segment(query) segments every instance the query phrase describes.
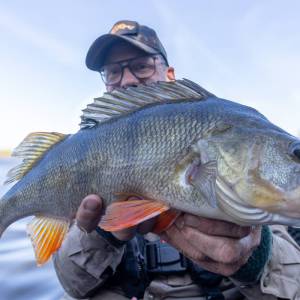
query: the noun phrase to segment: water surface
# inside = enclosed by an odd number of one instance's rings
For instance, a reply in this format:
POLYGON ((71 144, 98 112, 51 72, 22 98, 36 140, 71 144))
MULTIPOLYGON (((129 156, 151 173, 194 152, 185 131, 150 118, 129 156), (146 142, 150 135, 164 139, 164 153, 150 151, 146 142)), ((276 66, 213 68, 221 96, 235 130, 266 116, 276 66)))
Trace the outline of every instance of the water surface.
MULTIPOLYGON (((61 298, 63 291, 55 274, 52 262, 49 262, 41 267, 37 267, 35 262, 34 255, 30 240, 27 236, 26 231, 26 225, 31 218, 26 218, 11 225, 4 233, 0 241, 0 300, 56 300, 61 298)), ((0 198, 10 186, 3 186, 7 171, 19 162, 10 158, 0 158, 0 198)))

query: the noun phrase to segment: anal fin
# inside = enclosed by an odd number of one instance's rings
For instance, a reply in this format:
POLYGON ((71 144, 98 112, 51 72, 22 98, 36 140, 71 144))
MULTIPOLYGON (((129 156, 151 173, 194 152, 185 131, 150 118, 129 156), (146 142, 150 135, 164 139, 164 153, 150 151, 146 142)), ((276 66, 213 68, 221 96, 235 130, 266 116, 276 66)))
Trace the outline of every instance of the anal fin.
POLYGON ((42 265, 48 261, 51 256, 55 251, 59 249, 66 234, 68 230, 70 222, 66 220, 55 218, 39 216, 34 218, 27 226, 27 232, 31 239, 35 253, 36 260, 38 265, 42 265))

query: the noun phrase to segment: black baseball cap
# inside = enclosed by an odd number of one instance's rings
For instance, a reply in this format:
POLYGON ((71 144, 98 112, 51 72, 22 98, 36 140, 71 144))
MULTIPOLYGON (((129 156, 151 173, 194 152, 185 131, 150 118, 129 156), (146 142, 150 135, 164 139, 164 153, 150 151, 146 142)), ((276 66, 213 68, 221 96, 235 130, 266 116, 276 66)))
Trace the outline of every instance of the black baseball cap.
POLYGON ((95 40, 89 49, 86 58, 86 64, 88 68, 95 71, 99 71, 103 65, 106 54, 110 47, 117 41, 121 40, 126 41, 132 45, 150 54, 161 54, 165 60, 168 66, 167 54, 155 31, 147 26, 141 25, 134 21, 122 20, 115 23, 109 33, 101 36, 95 40))

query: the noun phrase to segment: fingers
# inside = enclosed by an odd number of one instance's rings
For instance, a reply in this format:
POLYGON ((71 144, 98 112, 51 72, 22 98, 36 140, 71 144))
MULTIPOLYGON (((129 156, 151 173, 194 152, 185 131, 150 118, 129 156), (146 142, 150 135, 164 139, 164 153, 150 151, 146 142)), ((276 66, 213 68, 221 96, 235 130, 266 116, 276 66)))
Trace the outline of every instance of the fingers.
MULTIPOLYGON (((98 226, 102 213, 102 202, 101 198, 97 195, 92 194, 85 197, 82 201, 80 205, 76 214, 76 218, 77 224, 81 229, 87 232, 91 232, 98 226)), ((131 240, 129 239, 133 238, 137 231, 142 234, 150 232, 153 227, 155 223, 155 218, 146 221, 136 226, 126 229, 111 233, 118 239, 124 241, 131 240)), ((130 197, 129 200, 138 199, 137 197, 130 197)))
POLYGON ((229 237, 240 238, 247 236, 251 232, 251 227, 246 226, 244 227, 228 222, 219 220, 215 220, 206 218, 199 217, 189 214, 185 214, 177 219, 176 224, 179 228, 183 228, 185 226, 193 227, 202 232, 209 235, 229 237))
POLYGON ((168 229, 161 234, 160 235, 161 239, 162 239, 177 249, 184 255, 192 259, 196 260, 200 260, 205 259, 205 255, 189 243, 188 239, 187 239, 177 227, 173 225, 168 229))
POLYGON ((186 256, 209 271, 224 275, 225 276, 229 276, 236 272, 239 268, 247 262, 253 251, 260 243, 261 228, 259 227, 250 231, 248 235, 242 238, 233 238, 221 236, 215 236, 206 234, 194 228, 187 226, 181 229, 176 226, 172 226, 160 236, 180 251, 186 256))
POLYGON ((80 228, 87 232, 90 232, 96 228, 99 222, 101 214, 102 208, 102 201, 99 196, 95 195, 88 195, 82 200, 81 204, 78 209, 76 216, 77 223, 80 228))
POLYGON ((243 261, 230 264, 226 264, 218 262, 210 261, 205 261, 197 262, 199 261, 194 261, 195 263, 201 265, 202 268, 211 272, 222 275, 228 277, 232 275, 238 271, 241 267, 241 266, 245 264, 249 258, 250 257, 245 257, 243 261))
POLYGON ((193 228, 189 227, 185 227, 181 232, 194 248, 199 250, 203 254, 213 260, 227 264, 238 262, 241 258, 246 257, 248 253, 253 251, 254 247, 257 247, 257 240, 250 234, 243 238, 239 239, 220 236, 213 236, 205 234, 193 228))

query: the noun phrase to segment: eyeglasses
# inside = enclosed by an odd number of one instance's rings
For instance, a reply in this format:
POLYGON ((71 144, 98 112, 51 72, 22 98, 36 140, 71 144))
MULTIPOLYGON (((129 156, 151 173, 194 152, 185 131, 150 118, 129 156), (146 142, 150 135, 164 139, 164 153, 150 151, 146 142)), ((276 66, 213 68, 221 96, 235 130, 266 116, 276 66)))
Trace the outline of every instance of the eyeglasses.
POLYGON ((115 85, 121 82, 124 72, 124 68, 128 67, 131 73, 138 79, 146 79, 151 77, 155 73, 156 69, 156 65, 155 61, 159 57, 153 56, 146 55, 148 56, 144 56, 127 60, 122 61, 115 63, 105 65, 100 69, 100 73, 103 81, 106 85, 115 85))

